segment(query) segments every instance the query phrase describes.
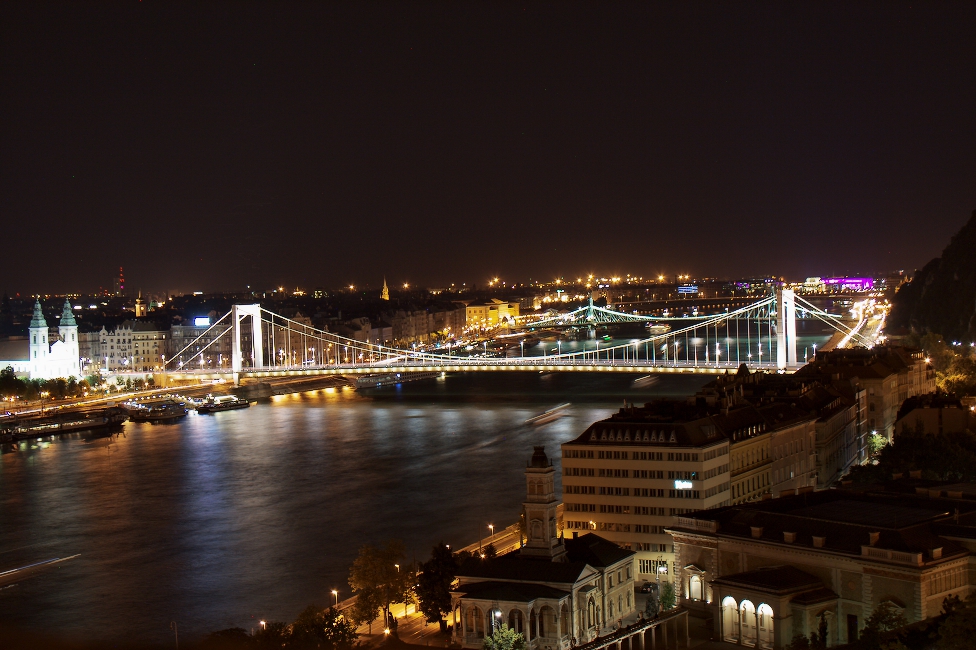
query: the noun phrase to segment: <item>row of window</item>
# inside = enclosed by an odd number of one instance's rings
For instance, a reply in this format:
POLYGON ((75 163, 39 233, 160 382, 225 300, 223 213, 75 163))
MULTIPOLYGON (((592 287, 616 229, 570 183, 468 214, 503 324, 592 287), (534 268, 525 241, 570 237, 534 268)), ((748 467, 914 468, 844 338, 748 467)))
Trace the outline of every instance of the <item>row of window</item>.
POLYGON ((729 464, 726 464, 704 471, 704 479, 707 480, 716 476, 722 474, 729 472, 729 464))
MULTIPOLYGON (((642 559, 638 561, 639 563, 639 573, 644 574, 659 574, 667 575, 669 562, 666 560, 646 560, 642 559)), ((654 549, 637 549, 642 550, 654 551, 654 549)), ((658 552, 671 552, 669 551, 655 551, 658 552)))
POLYGON ((727 482, 724 483, 705 490, 705 498, 709 498, 729 489, 730 484, 727 482))
POLYGON ((723 446, 716 449, 710 450, 705 452, 703 457, 705 461, 713 459, 719 456, 727 455, 729 452, 729 446, 723 446))

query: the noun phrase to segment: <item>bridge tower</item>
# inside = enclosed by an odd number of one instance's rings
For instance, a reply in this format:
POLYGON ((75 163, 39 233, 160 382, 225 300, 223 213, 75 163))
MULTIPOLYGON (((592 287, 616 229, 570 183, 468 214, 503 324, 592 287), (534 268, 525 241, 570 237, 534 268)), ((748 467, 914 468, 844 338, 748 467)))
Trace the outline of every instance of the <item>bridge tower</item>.
POLYGON ((792 289, 778 288, 776 292, 777 304, 777 368, 795 367, 797 363, 796 318, 796 309, 795 294, 792 289))
POLYGON ((239 374, 243 367, 243 362, 241 348, 241 321, 247 317, 251 317, 252 343, 252 355, 253 367, 263 367, 263 346, 261 322, 261 308, 259 304, 243 305, 234 304, 232 308, 232 334, 233 338, 232 351, 232 369, 234 374, 235 384, 239 382, 239 374))

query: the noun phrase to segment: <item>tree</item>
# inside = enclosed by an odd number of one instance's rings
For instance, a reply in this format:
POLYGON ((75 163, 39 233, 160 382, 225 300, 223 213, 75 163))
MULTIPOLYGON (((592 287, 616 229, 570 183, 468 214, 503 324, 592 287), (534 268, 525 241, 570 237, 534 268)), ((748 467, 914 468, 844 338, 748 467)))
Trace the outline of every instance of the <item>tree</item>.
POLYGON ((383 608, 386 621, 389 617, 390 605, 396 603, 407 603, 410 599, 416 575, 414 568, 405 561, 405 547, 401 540, 389 540, 383 547, 378 548, 368 544, 362 547, 350 570, 349 584, 360 599, 365 593, 370 603, 376 603, 383 608))
POLYGON ((355 643, 357 636, 354 625, 348 621, 333 607, 325 610, 313 604, 303 610, 292 625, 288 647, 297 649, 312 648, 318 648, 326 650, 351 650, 355 643))
POLYGON ((665 611, 669 610, 675 607, 676 603, 676 594, 674 586, 671 582, 664 582, 661 586, 660 605, 662 610, 665 611))
POLYGON ((826 612, 822 612, 819 617, 818 631, 811 634, 811 650, 826 650, 827 646, 828 626, 826 618, 826 612))
POLYGON ((804 635, 797 633, 793 637, 787 650, 811 650, 811 645, 810 640, 804 635))
POLYGON ((279 650, 288 644, 290 636, 290 630, 288 625, 282 622, 268 622, 255 632, 252 638, 251 646, 263 650, 279 650))
POLYGON ((644 613, 647 618, 652 618, 658 616, 660 609, 660 605, 656 593, 651 592, 647 597, 645 607, 644 613))
POLYGON ((503 624, 500 628, 496 629, 490 636, 485 637, 483 646, 484 650, 525 650, 525 639, 523 635, 503 624))
POLYGON ((494 559, 497 555, 497 550, 492 542, 482 548, 482 554, 483 558, 489 560, 494 559))
POLYGON ((200 645, 201 650, 233 650, 246 648, 251 645, 251 638, 243 628, 232 628, 210 633, 200 645))
POLYGON ((971 597, 961 602, 944 603, 945 618, 938 628, 940 638, 936 647, 940 650, 954 650, 972 647, 973 639, 976 639, 976 601, 971 597))
POLYGON ((349 611, 351 619, 358 624, 366 623, 369 627, 367 632, 372 633, 371 627, 377 616, 382 604, 379 599, 379 593, 374 589, 360 591, 353 606, 349 611))
POLYGON ((880 604, 866 621, 865 626, 861 633, 857 646, 866 650, 879 650, 882 646, 881 637, 882 633, 901 628, 908 624, 907 620, 898 608, 888 600, 880 604))
POLYGON ((419 603, 419 607, 428 623, 438 622, 442 632, 446 632, 446 621, 443 617, 452 611, 450 589, 458 569, 458 562, 454 555, 445 544, 441 543, 433 547, 430 560, 421 564, 417 579, 415 590, 419 603))

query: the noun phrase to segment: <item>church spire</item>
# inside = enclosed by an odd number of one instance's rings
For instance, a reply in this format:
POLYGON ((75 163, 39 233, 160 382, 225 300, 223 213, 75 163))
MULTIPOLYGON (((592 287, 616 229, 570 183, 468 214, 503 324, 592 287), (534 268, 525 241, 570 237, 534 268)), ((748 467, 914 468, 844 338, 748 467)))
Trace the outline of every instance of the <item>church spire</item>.
POLYGON ((383 285, 381 295, 381 300, 389 301, 389 291, 386 280, 384 275, 383 281, 383 285))
POLYGON ((72 326, 77 326, 77 323, 74 317, 70 303, 66 298, 65 302, 60 320, 59 327, 72 326))
POLYGON ((39 299, 36 299, 32 319, 30 324, 30 328, 47 328, 47 323, 43 313, 39 299))

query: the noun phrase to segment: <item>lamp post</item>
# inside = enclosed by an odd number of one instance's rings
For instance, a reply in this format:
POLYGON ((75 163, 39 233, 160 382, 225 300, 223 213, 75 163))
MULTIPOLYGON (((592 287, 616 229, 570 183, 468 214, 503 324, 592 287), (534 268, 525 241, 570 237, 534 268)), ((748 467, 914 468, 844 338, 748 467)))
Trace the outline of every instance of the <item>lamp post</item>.
POLYGON ((336 608, 338 605, 338 591, 334 589, 331 592, 332 594, 335 598, 335 602, 336 608))

